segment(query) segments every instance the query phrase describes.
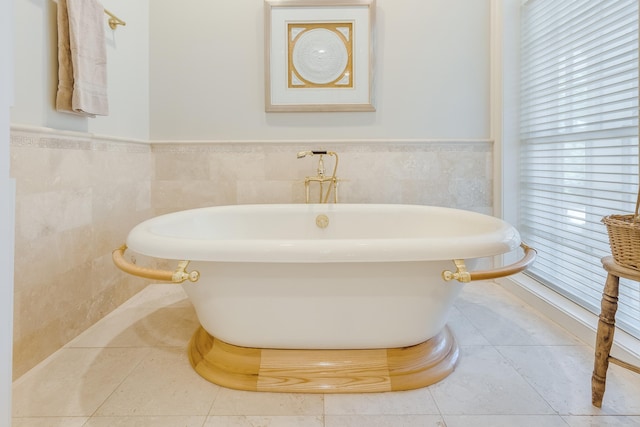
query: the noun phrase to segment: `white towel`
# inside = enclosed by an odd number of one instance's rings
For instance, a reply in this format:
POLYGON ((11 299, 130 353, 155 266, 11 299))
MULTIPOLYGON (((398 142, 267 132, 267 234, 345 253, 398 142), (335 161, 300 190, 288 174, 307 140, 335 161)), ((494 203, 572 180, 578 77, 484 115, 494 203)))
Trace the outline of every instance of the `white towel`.
POLYGON ((58 0, 58 55, 59 65, 58 70, 59 80, 56 104, 57 110, 92 117, 99 115, 108 115, 106 41, 104 27, 104 7, 96 0, 58 0))

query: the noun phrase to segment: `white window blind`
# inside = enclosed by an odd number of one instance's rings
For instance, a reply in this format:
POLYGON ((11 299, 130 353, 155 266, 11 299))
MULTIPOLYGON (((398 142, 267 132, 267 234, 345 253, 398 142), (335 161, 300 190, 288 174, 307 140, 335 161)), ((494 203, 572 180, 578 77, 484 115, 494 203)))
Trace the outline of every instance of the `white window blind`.
MULTIPOLYGON (((599 313, 601 296, 606 276, 599 259, 610 254, 606 229, 600 218, 613 213, 630 213, 634 211, 638 188, 638 0, 531 0, 523 6, 522 22, 521 81, 521 180, 519 228, 524 241, 537 249, 540 256, 528 273, 548 286, 595 313, 599 313)), ((637 282, 621 280, 617 325, 640 339, 640 288, 637 282)))

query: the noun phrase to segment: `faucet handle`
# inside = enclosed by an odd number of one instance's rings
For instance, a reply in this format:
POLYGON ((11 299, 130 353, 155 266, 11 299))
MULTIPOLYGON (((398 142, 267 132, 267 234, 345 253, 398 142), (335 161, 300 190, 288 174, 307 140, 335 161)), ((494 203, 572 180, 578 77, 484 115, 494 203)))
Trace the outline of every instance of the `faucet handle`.
POLYGON ((325 175, 325 170, 323 158, 323 154, 320 154, 320 157, 318 163, 317 173, 319 177, 324 177, 325 175))

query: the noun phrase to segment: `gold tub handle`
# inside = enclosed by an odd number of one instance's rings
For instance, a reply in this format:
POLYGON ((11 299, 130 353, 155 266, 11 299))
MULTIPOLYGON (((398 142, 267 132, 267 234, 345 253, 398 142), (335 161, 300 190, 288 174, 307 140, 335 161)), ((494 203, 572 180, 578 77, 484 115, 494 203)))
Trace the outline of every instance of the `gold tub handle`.
POLYGON ((463 260, 457 259, 453 260, 456 266, 456 272, 452 272, 447 270, 442 272, 442 277, 445 281, 458 280, 459 282, 466 283, 476 280, 488 280, 505 277, 524 271, 533 263, 537 255, 537 251, 521 242, 520 247, 524 250, 524 254, 523 258, 513 264, 492 270, 468 272, 463 260))
POLYGON ((199 272, 194 270, 188 273, 186 269, 190 261, 180 261, 175 271, 151 269, 152 268, 141 267, 127 261, 124 257, 124 253, 127 249, 127 245, 125 244, 112 252, 112 258, 114 263, 118 268, 127 273, 136 276, 154 280, 166 281, 176 283, 182 283, 187 280, 193 282, 197 282, 200 276, 199 272))

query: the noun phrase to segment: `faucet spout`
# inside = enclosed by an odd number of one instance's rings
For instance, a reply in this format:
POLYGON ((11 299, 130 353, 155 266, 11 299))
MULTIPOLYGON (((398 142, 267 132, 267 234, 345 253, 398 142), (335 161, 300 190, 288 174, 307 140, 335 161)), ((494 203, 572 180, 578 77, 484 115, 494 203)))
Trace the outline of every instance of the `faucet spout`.
POLYGON ((297 153, 297 157, 298 159, 303 158, 309 156, 313 156, 314 153, 311 151, 301 151, 297 153))
POLYGON ((298 159, 303 158, 308 156, 319 155, 330 155, 335 156, 335 153, 330 151, 322 150, 312 150, 310 151, 301 151, 297 153, 297 157, 298 159))

